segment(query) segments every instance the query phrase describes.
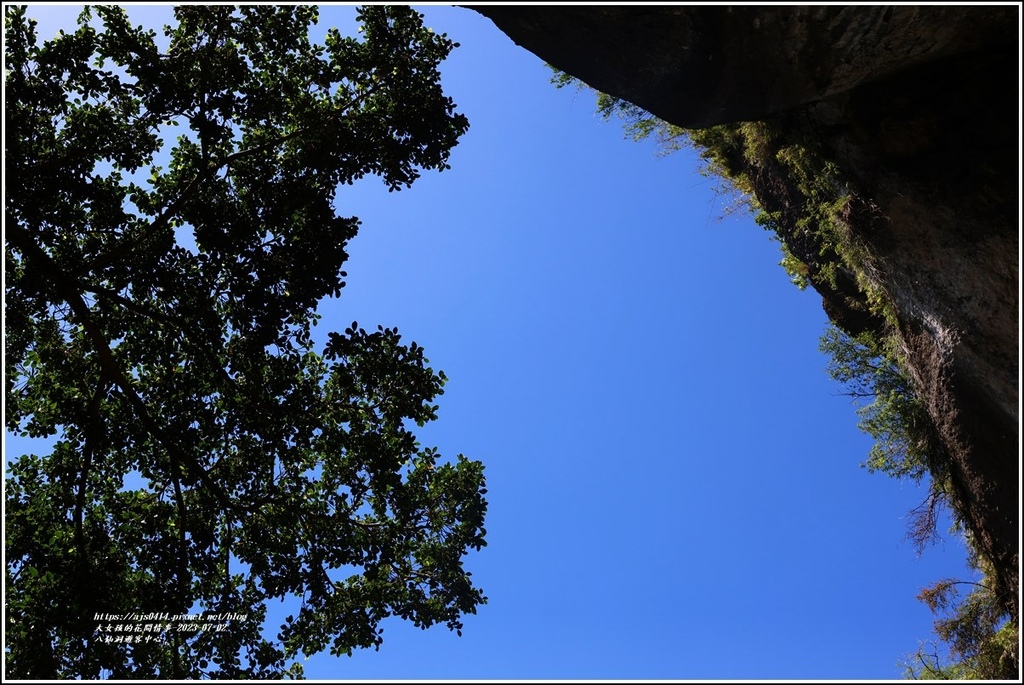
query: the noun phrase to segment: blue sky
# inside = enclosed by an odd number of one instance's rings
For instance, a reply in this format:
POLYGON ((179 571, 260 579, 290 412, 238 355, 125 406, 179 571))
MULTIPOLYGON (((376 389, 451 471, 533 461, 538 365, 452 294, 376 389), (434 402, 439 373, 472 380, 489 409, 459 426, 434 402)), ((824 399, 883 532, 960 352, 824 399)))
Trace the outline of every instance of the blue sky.
MULTIPOLYGON (((723 216, 729 203, 686 150, 660 159, 653 144, 626 140, 619 125, 596 117, 592 95, 553 88, 543 61, 513 44, 485 18, 465 8, 422 7, 428 25, 462 43, 442 67, 445 88, 472 124, 443 173, 425 175, 411 189, 392 194, 372 178, 338 194, 339 213, 360 216, 364 227, 351 246, 343 297, 322 304, 321 335, 357 320, 363 327, 395 326, 450 377, 436 423, 419 432, 421 443, 485 462, 489 493, 488 546, 466 562, 491 601, 466 620, 462 638, 440 626, 423 632, 396 619, 386 622, 381 651, 309 658, 305 671, 310 678, 393 679, 879 679, 900 677, 897 661, 931 636, 932 615, 914 595, 940 578, 967 575, 962 544, 949 538, 918 557, 905 535, 907 511, 922 501, 926 490, 860 469, 871 443, 856 427, 854 408, 827 374, 817 343, 827 321, 816 293, 797 291, 779 265, 779 246, 747 215, 723 216)), ((76 8, 35 8, 42 39, 72 25, 76 8)), ((352 7, 324 7, 320 27, 352 28, 352 7)), ((170 8, 133 7, 135 20, 163 24, 170 8)), ((6 452, 17 455, 27 442, 7 436, 6 452)))

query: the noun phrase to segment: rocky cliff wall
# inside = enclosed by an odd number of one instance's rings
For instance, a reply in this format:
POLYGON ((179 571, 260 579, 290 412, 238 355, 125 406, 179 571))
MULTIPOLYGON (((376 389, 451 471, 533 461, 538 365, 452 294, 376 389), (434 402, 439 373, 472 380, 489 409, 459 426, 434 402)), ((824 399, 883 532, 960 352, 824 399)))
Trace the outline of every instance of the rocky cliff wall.
MULTIPOLYGON (((812 139, 842 172, 870 212, 848 223, 866 250, 868 274, 894 313, 910 376, 950 460, 955 498, 979 549, 993 562, 1007 608, 1017 620, 1019 533, 1019 119, 1018 7, 929 6, 677 7, 488 6, 476 8, 521 46, 598 90, 635 103, 674 125, 695 128, 736 121, 771 119, 802 139, 812 139)), ((871 325, 856 297, 821 290, 826 311, 835 320, 871 325)), ((786 190, 762 172, 758 194, 762 203, 785 202, 786 190)))

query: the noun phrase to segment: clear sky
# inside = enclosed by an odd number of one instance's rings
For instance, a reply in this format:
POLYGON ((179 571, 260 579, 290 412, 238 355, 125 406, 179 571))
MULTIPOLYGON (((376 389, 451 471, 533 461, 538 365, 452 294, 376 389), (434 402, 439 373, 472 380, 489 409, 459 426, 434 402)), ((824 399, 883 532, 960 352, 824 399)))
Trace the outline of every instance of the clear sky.
MULTIPOLYGON (((657 158, 654 145, 626 140, 619 125, 596 117, 592 95, 553 88, 545 65, 470 9, 422 6, 428 25, 462 44, 442 66, 445 89, 472 124, 443 174, 429 173, 408 190, 392 194, 372 178, 338 194, 339 212, 361 217, 364 228, 351 245, 344 295, 322 305, 321 336, 357 320, 364 327, 395 326, 450 377, 437 422, 418 433, 422 443, 485 462, 488 482, 488 546, 465 563, 489 599, 458 637, 440 625, 424 632, 395 619, 385 622, 384 645, 349 657, 314 656, 305 664, 308 678, 340 679, 884 679, 900 677, 897 661, 931 636, 932 615, 914 595, 941 578, 967 575, 962 543, 948 538, 919 557, 906 537, 907 512, 924 498, 926 489, 868 473, 859 466, 872 442, 856 428, 855 409, 828 375, 817 343, 827 321, 816 293, 797 291, 779 265, 779 246, 747 215, 723 216, 731 200, 719 196, 690 151, 657 158)), ((72 25, 78 8, 34 8, 43 40, 72 25)), ((352 29, 352 7, 324 7, 319 28, 352 29)), ((134 7, 131 17, 155 25, 168 21, 170 8, 134 7)), ((7 437, 7 454, 18 454, 27 442, 7 437)))

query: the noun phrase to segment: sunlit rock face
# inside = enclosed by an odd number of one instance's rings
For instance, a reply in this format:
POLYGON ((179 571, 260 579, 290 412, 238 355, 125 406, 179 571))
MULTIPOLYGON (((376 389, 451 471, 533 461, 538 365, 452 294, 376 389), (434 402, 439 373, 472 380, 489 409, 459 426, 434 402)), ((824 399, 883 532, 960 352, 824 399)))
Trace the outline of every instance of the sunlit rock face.
MULTIPOLYGON (((521 46, 600 91, 634 102, 666 121, 687 128, 739 121, 768 120, 816 141, 847 178, 869 211, 849 223, 869 252, 870 278, 883 290, 895 310, 911 376, 951 462, 958 503, 979 546, 995 563, 1009 609, 1017 616, 1019 457, 1018 371, 1019 349, 1019 254, 1018 7, 939 6, 658 7, 604 6, 489 6, 476 8, 521 46)), ((846 293, 822 292, 825 310, 835 320, 861 326, 872 324, 862 305, 846 293)), ((772 195, 773 180, 764 177, 758 185, 766 203, 784 201, 772 195)))

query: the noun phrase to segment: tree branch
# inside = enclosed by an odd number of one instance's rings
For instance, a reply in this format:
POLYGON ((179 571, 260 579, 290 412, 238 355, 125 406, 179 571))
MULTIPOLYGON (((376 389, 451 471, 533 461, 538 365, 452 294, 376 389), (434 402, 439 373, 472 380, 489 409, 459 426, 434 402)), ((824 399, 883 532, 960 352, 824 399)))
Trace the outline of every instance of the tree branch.
POLYGON ((337 121, 346 111, 360 104, 377 90, 373 84, 364 92, 346 104, 339 110, 332 114, 324 121, 297 129, 293 132, 247 149, 235 152, 199 171, 180 194, 164 209, 138 237, 126 240, 123 244, 115 248, 110 252, 98 257, 89 264, 75 272, 76 278, 105 267, 144 244, 146 238, 168 225, 180 209, 182 205, 196 190, 200 183, 207 180, 232 163, 252 154, 281 145, 312 130, 337 121))
POLYGON ((179 521, 178 530, 178 541, 180 546, 178 576, 178 589, 179 599, 182 603, 182 609, 187 611, 188 607, 188 569, 189 551, 186 537, 187 521, 187 514, 182 493, 178 474, 172 474, 176 506, 178 510, 179 521))
POLYGON ((182 330, 185 330, 185 322, 178 318, 150 309, 130 300, 111 290, 97 285, 76 282, 83 292, 89 292, 109 298, 127 309, 142 316, 161 322, 170 324, 182 330))
POLYGON ((231 504, 224 492, 192 455, 182 454, 151 415, 148 407, 113 356, 111 349, 103 333, 93 319, 90 311, 76 285, 53 261, 22 227, 15 225, 7 227, 6 236, 43 275, 54 287, 61 299, 68 304, 79 324, 83 327, 99 357, 101 368, 127 398, 147 431, 162 444, 173 462, 182 464, 196 480, 205 484, 225 508, 231 508, 231 504))

